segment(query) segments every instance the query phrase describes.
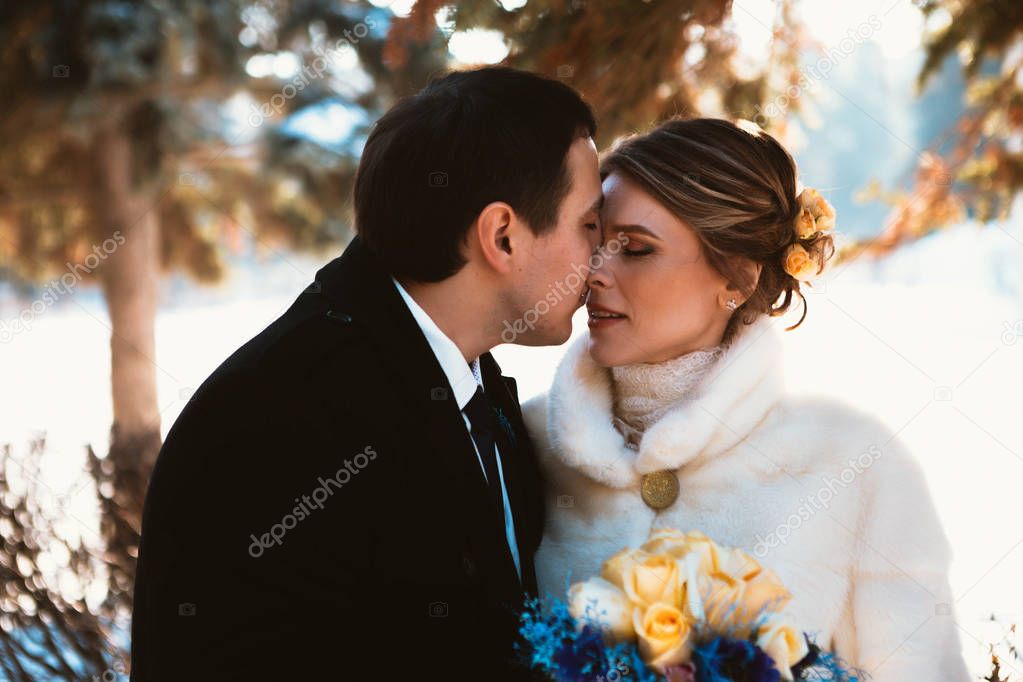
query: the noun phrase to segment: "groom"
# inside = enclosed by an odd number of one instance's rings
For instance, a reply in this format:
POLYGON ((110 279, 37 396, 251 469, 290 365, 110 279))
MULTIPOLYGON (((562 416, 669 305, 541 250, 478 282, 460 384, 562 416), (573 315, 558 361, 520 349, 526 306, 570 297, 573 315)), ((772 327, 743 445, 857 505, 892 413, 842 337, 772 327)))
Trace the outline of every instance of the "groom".
POLYGON ((580 305, 587 260, 598 243, 597 214, 601 198, 592 112, 573 90, 555 81, 505 67, 451 73, 395 106, 376 123, 362 153, 354 190, 356 236, 341 256, 327 264, 285 313, 226 360, 200 387, 171 429, 155 466, 145 503, 132 626, 132 680, 275 680, 506 679, 527 676, 513 665, 517 609, 537 591, 533 560, 543 530, 544 508, 537 459, 523 426, 514 379, 504 376, 488 350, 500 343, 559 345, 571 335, 571 315, 580 305))

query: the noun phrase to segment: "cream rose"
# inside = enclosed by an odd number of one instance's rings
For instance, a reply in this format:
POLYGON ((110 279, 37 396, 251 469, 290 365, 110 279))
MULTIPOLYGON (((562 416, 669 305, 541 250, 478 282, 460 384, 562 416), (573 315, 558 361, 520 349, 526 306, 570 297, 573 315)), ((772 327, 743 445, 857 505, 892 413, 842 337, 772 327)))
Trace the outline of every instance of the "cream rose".
POLYGON ((799 195, 799 202, 801 210, 796 222, 796 230, 802 238, 807 238, 817 231, 827 231, 834 228, 836 215, 834 207, 815 189, 807 187, 799 195), (807 214, 811 221, 807 222, 807 214))
POLYGON ((690 654, 690 644, 689 640, 692 629, 692 625, 679 608, 670 604, 657 602, 644 609, 635 609, 634 614, 634 628, 638 636, 638 645, 640 654, 647 665, 663 674, 666 667, 687 661, 690 654))
POLYGON ((634 640, 633 613, 635 607, 623 591, 613 584, 599 577, 594 577, 584 582, 572 584, 568 592, 570 614, 581 624, 587 618, 591 621, 596 620, 615 641, 634 640))
POLYGON ((722 561, 720 570, 711 574, 700 576, 697 582, 699 597, 705 620, 713 629, 728 632, 736 636, 745 637, 749 635, 755 622, 772 612, 780 611, 792 597, 773 572, 762 567, 746 553, 737 549, 721 550, 722 561))
POLYGON ((767 617, 758 628, 756 644, 772 658, 783 679, 788 680, 794 679, 790 668, 807 655, 808 651, 808 646, 802 634, 788 623, 783 614, 776 613, 767 617))
POLYGON ((796 220, 796 230, 797 234, 800 239, 807 239, 817 232, 818 229, 814 217, 808 208, 801 208, 796 220))
POLYGON ((646 542, 640 548, 651 553, 669 552, 671 548, 678 547, 684 547, 688 542, 688 535, 677 529, 668 527, 665 527, 652 530, 646 542))
POLYGON ((757 618, 768 611, 773 612, 781 611, 791 600, 792 596, 774 572, 767 569, 765 569, 747 582, 743 596, 743 608, 753 618, 757 618))
POLYGON ((718 550, 718 564, 715 573, 723 576, 726 580, 735 581, 748 581, 760 574, 763 569, 759 563, 751 556, 741 549, 730 548, 718 550))
POLYGON ((801 207, 807 209, 813 209, 821 197, 818 191, 811 187, 804 187, 798 197, 798 201, 801 207))
POLYGON ((832 230, 835 226, 835 218, 834 209, 830 207, 830 204, 825 203, 828 208, 826 212, 814 219, 817 229, 823 232, 832 230))
POLYGON ((699 571, 708 572, 715 570, 717 563, 718 546, 705 535, 697 530, 686 533, 673 529, 663 528, 653 532, 641 549, 650 553, 664 553, 682 559, 693 553, 699 556, 699 571))
POLYGON ((642 549, 629 548, 625 548, 614 555, 603 563, 601 575, 603 578, 624 590, 626 571, 636 564, 641 563, 650 554, 642 549))
POLYGON ((785 254, 783 262, 785 271, 793 277, 801 281, 809 281, 815 278, 819 273, 818 264, 810 255, 802 245, 797 243, 789 246, 785 254))
POLYGON ((623 589, 630 600, 639 605, 647 606, 655 602, 663 602, 681 607, 685 596, 685 573, 680 568, 678 559, 667 554, 649 555, 627 567, 623 575, 623 589))
POLYGON ((705 622, 716 632, 724 633, 734 637, 744 638, 750 634, 752 622, 742 607, 742 600, 747 584, 742 581, 735 581, 709 576, 701 576, 698 582, 698 590, 702 604, 705 622))

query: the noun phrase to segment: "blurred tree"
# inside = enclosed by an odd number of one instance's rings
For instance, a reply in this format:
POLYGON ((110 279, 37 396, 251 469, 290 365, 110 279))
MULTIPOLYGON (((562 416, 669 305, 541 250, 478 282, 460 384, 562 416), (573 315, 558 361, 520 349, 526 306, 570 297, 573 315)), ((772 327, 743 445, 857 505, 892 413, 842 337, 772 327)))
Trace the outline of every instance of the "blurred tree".
POLYGON ((982 222, 1007 219, 1013 200, 1023 187, 1023 86, 1023 4, 1015 0, 919 0, 918 4, 926 20, 925 46, 926 58, 918 76, 918 90, 924 90, 951 55, 958 54, 967 83, 966 102, 968 109, 952 130, 935 142, 932 149, 920 156, 913 185, 909 191, 886 191, 876 184, 863 193, 864 198, 881 198, 894 206, 884 229, 876 238, 853 245, 844 255, 863 253, 884 254, 901 245, 959 221, 969 213, 982 222))
POLYGON ((438 23, 446 31, 485 29, 501 32, 509 48, 506 64, 558 78, 580 91, 594 108, 598 123, 598 147, 606 146, 622 135, 645 129, 670 116, 714 115, 755 120, 766 128, 784 123, 785 115, 798 105, 798 97, 792 98, 789 108, 776 108, 768 118, 761 114, 766 104, 798 79, 797 53, 804 40, 790 0, 778 2, 771 59, 753 69, 742 63, 738 39, 730 22, 731 0, 606 0, 596 4, 582 0, 531 0, 512 10, 492 0, 473 0, 450 5, 440 0, 418 0, 409 17, 395 22, 387 52, 395 65, 405 64, 404 46, 433 37, 438 23))
POLYGON ((15 458, 10 445, 0 448, 0 525, 3 530, 3 542, 0 548, 0 619, 0 680, 61 680, 82 679, 85 672, 124 671, 124 661, 120 660, 109 622, 90 610, 86 601, 83 586, 98 578, 104 566, 100 554, 86 544, 80 534, 68 532, 62 509, 39 479, 38 465, 46 450, 45 437, 39 436, 30 443, 28 457, 15 458))
MULTIPOLYGON (((100 504, 105 547, 97 554, 108 575, 108 596, 98 615, 109 621, 129 612, 144 488, 160 443, 160 410, 157 402, 154 327, 162 274, 178 269, 201 282, 216 282, 225 272, 225 258, 248 240, 262 248, 335 249, 349 236, 349 194, 361 146, 373 121, 397 99, 418 89, 449 65, 448 42, 455 30, 488 29, 501 34, 510 50, 506 63, 557 77, 584 92, 598 114, 601 145, 674 114, 753 118, 766 127, 780 126, 799 101, 795 95, 765 118, 763 107, 798 84, 797 54, 802 37, 789 0, 778 3, 771 56, 764 64, 743 63, 730 22, 730 0, 607 0, 531 0, 523 4, 477 0, 455 3, 419 0, 405 18, 361 0, 193 0, 134 2, 111 0, 40 0, 0 5, 0 85, 9 96, 0 131, 0 277, 37 285, 43 309, 90 281, 101 285, 110 315, 113 420, 109 453, 88 456, 100 504)), ((28 572, 11 604, 48 597, 33 551, 23 552, 28 572)), ((33 611, 45 624, 63 616, 77 633, 88 630, 80 604, 59 602, 55 609, 33 611)), ((0 621, 0 650, 21 655, 6 621, 0 621)), ((13 537, 23 538, 32 518, 12 512, 13 537)), ((49 669, 49 679, 70 679, 70 663, 49 669)), ((72 651, 96 640, 84 634, 72 651)), ((49 642, 50 655, 62 656, 61 647, 49 642)))

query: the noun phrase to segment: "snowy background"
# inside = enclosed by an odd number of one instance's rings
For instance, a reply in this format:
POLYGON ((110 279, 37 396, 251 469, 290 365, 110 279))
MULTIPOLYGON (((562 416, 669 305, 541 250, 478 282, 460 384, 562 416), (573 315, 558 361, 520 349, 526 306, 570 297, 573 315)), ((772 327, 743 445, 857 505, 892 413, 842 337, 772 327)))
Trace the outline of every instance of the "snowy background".
MULTIPOLYGON (((988 673, 987 643, 1000 641, 1008 624, 1023 622, 1023 406, 1023 206, 1017 206, 1013 220, 983 227, 968 222, 924 239, 879 262, 858 261, 835 267, 809 299, 807 323, 786 336, 788 379, 793 391, 837 396, 883 419, 916 454, 922 464, 956 554, 951 580, 964 649, 974 671, 988 673)), ((853 195, 874 177, 889 185, 905 181, 917 155, 961 112, 962 82, 951 63, 923 97, 913 96, 912 83, 920 62, 919 46, 906 36, 920 36, 919 13, 907 3, 865 2, 852 7, 824 1, 805 3, 809 21, 825 44, 833 44, 871 12, 882 18, 882 29, 837 64, 827 80, 816 84, 807 120, 794 126, 795 153, 805 183, 817 187, 838 209, 838 230, 859 238, 878 234, 887 209, 879 204, 857 204, 853 195)), ((110 418, 109 320, 97 290, 83 288, 32 318, 32 327, 0 345, 0 440, 23 452, 32 437, 45 432, 48 445, 44 468, 38 475, 66 519, 65 533, 96 537, 98 521, 93 490, 83 487, 84 445, 105 452, 110 418)), ((233 264, 230 280, 217 289, 200 289, 175 276, 167 280, 157 327, 157 366, 164 435, 191 393, 224 358, 280 315, 333 254, 315 258, 254 250, 233 264)), ((494 351, 506 374, 517 377, 522 400, 546 389, 563 348, 528 349, 504 346, 494 351)), ((769 33, 771 2, 735 2, 734 16, 751 56, 769 33)), ((35 300, 0 284, 0 321, 12 321, 35 300)), ((477 55, 496 49, 487 36, 466 35, 451 45, 477 55)), ((1023 679, 1020 663, 1002 660, 1013 679, 1023 679)), ((101 599, 103 585, 97 585, 89 600, 101 599)), ((576 334, 586 332, 580 315, 576 334)))

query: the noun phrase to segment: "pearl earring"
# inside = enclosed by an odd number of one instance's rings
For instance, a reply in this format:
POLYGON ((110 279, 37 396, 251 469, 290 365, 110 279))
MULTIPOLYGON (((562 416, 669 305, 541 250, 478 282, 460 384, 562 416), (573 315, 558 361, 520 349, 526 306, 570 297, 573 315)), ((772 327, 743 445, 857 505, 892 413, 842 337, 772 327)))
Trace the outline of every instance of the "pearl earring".
POLYGON ((738 306, 735 300, 736 299, 729 299, 726 304, 726 307, 732 311, 736 310, 738 306))

